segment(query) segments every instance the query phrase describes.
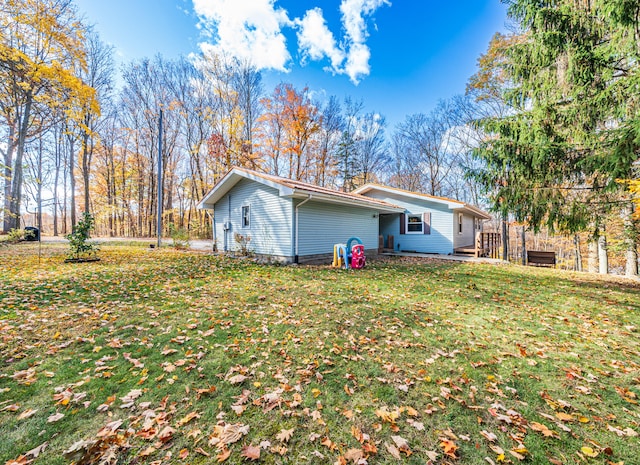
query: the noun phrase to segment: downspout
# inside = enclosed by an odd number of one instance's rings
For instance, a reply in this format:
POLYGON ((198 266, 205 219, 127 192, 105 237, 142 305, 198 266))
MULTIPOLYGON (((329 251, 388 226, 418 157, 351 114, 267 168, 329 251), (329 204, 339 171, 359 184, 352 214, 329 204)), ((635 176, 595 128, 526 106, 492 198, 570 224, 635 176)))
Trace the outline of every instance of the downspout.
POLYGON ((300 207, 312 199, 312 195, 309 194, 308 198, 303 201, 297 205, 296 204, 295 211, 295 250, 294 263, 298 264, 299 260, 299 207, 300 207))
POLYGON ((212 227, 212 241, 213 239, 212 250, 213 252, 217 252, 216 230, 216 222, 214 214, 211 213, 212 210, 205 210, 211 221, 212 227))

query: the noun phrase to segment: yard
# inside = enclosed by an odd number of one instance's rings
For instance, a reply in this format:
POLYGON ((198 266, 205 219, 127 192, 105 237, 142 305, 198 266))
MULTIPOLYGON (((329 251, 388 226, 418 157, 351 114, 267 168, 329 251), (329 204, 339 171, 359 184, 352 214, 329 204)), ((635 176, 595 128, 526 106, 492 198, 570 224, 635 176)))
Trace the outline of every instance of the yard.
POLYGON ((39 260, 37 244, 0 247, 0 463, 198 464, 202 463, 473 464, 638 464, 640 420, 640 283, 544 269, 401 259, 371 261, 364 270, 270 266, 198 253, 115 244, 102 247, 100 263, 63 264, 65 245, 45 247, 39 260))

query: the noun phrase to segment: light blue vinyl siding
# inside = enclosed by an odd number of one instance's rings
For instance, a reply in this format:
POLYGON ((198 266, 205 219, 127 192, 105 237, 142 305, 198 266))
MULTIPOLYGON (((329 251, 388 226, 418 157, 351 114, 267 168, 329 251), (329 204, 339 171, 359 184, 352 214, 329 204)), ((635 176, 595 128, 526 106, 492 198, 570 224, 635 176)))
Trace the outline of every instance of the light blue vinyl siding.
POLYGON ((277 189, 249 180, 243 179, 234 186, 214 207, 214 214, 215 234, 218 251, 234 251, 239 249, 239 245, 234 239, 235 232, 252 238, 247 248, 254 253, 284 257, 292 257, 292 213, 291 200, 279 197, 277 189), (242 206, 250 206, 250 226, 242 228, 242 206), (225 234, 223 225, 228 220, 232 228, 225 234))
POLYGON ((346 243, 349 238, 354 236, 360 238, 367 249, 378 249, 378 215, 375 210, 336 204, 331 204, 316 202, 312 200, 299 207, 299 256, 321 254, 333 254, 333 245, 339 243, 346 243))
MULTIPOLYGON (((431 213, 431 234, 400 234, 400 214, 381 215, 380 228, 380 234, 383 235, 386 243, 389 234, 394 236, 394 249, 427 253, 452 254, 454 247, 454 232, 453 228, 454 212, 444 205, 433 202, 396 195, 385 192, 371 191, 365 195, 373 198, 406 208, 406 213, 419 214, 427 212, 431 213)), ((457 212, 455 217, 457 221, 457 212)))
POLYGON ((455 234, 454 241, 454 246, 455 248, 473 245, 475 241, 474 218, 471 216, 463 214, 463 227, 462 234, 458 234, 458 212, 454 212, 454 230, 455 234))

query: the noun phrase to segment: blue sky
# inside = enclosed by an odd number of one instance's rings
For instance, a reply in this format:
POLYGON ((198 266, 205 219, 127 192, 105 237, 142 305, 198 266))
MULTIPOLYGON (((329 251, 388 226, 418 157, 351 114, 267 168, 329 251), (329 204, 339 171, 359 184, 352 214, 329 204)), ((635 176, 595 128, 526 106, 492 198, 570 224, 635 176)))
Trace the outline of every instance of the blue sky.
POLYGON ((387 118, 391 130, 409 114, 430 112, 438 101, 464 92, 467 80, 475 71, 477 58, 485 51, 493 33, 505 30, 506 8, 499 0, 460 0, 453 2, 425 0, 93 0, 76 0, 79 11, 89 23, 93 23, 104 41, 114 46, 120 63, 161 54, 166 58, 174 58, 207 49, 220 50, 251 59, 261 67, 267 92, 281 81, 293 83, 297 88, 308 86, 317 98, 330 95, 364 100, 366 111, 377 111, 387 118))

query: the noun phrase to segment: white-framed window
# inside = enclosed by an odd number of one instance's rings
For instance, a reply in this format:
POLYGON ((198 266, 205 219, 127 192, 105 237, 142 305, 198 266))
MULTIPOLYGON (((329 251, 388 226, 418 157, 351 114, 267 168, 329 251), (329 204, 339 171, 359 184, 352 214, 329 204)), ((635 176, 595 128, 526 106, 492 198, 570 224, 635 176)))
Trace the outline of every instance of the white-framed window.
POLYGON ((244 206, 242 206, 242 208, 241 215, 242 213, 241 224, 242 228, 249 228, 251 223, 250 206, 248 205, 244 206))
POLYGON ((423 214, 406 214, 406 234, 424 234, 424 227, 423 214))
POLYGON ((458 234, 462 234, 463 232, 463 215, 464 214, 460 213, 458 215, 458 234))

